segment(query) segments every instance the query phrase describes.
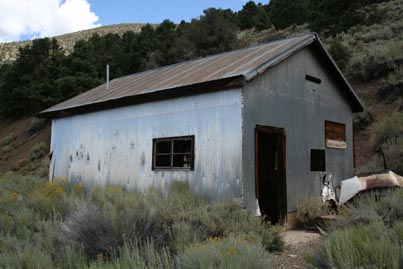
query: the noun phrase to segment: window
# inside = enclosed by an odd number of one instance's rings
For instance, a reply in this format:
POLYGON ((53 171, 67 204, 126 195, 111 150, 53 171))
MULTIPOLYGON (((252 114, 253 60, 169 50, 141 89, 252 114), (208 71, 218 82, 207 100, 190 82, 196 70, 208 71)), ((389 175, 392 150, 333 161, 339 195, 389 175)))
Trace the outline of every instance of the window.
POLYGON ((325 137, 326 147, 333 148, 337 148, 344 149, 347 147, 346 142, 346 137, 345 124, 328 121, 325 121, 325 137))
POLYGON ((326 169, 325 150, 317 149, 312 149, 310 150, 311 166, 311 171, 325 171, 326 169))
POLYGON ((161 138, 153 139, 153 169, 182 169, 193 170, 194 164, 194 136, 189 136, 185 137, 161 138))

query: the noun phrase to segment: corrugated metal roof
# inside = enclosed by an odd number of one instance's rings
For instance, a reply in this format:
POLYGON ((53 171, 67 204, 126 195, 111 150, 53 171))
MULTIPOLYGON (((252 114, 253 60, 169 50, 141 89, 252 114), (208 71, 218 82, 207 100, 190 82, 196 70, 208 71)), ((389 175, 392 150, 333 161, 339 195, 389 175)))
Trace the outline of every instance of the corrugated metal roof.
POLYGON ((80 107, 141 95, 209 82, 242 77, 247 81, 252 79, 269 68, 300 49, 317 40, 316 34, 311 33, 307 34, 283 39, 260 45, 238 50, 228 52, 217 55, 184 62, 138 73, 114 79, 110 83, 108 91, 105 84, 104 84, 45 110, 41 113, 53 113, 53 112, 69 110, 80 107))

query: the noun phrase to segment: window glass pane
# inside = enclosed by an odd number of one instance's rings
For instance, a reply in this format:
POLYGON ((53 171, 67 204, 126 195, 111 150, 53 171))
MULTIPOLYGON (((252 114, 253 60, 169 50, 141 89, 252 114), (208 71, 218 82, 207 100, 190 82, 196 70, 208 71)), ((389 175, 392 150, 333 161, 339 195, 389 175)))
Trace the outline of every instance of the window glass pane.
POLYGON ((156 155, 155 158, 155 166, 158 167, 171 167, 171 155, 167 154, 169 155, 156 155))
POLYGON ((310 153, 311 161, 311 171, 324 171, 326 170, 325 151, 326 150, 315 149, 311 149, 310 153))
POLYGON ((173 159, 173 167, 180 168, 191 168, 191 154, 174 154, 173 159))
POLYGON ((158 168, 167 169, 185 169, 192 170, 194 165, 193 163, 194 159, 193 154, 194 140, 194 136, 189 136, 185 137, 178 137, 154 139, 153 166, 153 168, 160 169, 158 168))
POLYGON ((182 140, 174 140, 174 153, 190 153, 191 151, 191 140, 189 139, 184 139, 182 140))
POLYGON ((171 145, 172 141, 168 141, 170 140, 166 141, 157 141, 156 144, 156 153, 171 153, 171 145))

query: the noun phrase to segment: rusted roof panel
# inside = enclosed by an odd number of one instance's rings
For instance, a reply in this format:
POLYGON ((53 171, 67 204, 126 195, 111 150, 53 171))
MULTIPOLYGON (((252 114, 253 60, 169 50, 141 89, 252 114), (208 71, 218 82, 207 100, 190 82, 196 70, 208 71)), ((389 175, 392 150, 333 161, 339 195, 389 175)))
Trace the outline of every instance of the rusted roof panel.
POLYGON ((199 84, 201 91, 222 82, 237 81, 241 78, 247 82, 269 69, 309 44, 314 43, 317 50, 329 64, 332 69, 342 82, 349 94, 354 112, 363 111, 363 105, 358 97, 332 59, 315 33, 310 33, 274 41, 264 44, 228 52, 212 56, 179 63, 117 78, 111 81, 108 91, 104 84, 45 110, 41 113, 52 115, 59 114, 63 111, 76 111, 88 108, 112 103, 116 105, 122 100, 140 100, 138 96, 149 96, 158 92, 182 88, 187 92, 199 84))
POLYGON ((43 111, 43 113, 48 113, 75 108, 87 105, 109 101, 144 94, 198 84, 213 81, 243 76, 247 81, 252 79, 258 74, 260 69, 271 66, 271 63, 276 64, 276 60, 280 60, 285 58, 292 54, 292 50, 302 48, 316 40, 316 34, 307 34, 275 41, 261 45, 194 60, 183 62, 114 79, 110 83, 109 89, 106 91, 106 85, 104 84, 43 111))

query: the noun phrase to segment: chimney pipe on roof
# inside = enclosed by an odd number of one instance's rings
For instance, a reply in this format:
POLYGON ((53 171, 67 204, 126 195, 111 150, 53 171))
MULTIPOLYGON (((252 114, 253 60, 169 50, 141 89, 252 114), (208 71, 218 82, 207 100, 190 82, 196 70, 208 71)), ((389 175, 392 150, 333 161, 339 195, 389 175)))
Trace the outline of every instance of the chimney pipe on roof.
POLYGON ((109 64, 107 64, 106 67, 106 90, 109 90, 109 64))

